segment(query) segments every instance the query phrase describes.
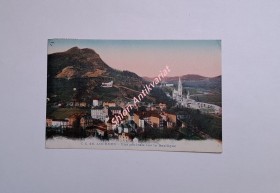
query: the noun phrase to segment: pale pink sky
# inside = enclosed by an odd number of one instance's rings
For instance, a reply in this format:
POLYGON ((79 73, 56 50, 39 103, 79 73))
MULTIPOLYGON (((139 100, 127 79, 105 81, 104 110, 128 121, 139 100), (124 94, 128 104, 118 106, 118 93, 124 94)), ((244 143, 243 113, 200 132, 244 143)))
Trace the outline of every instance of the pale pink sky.
POLYGON ((159 71, 163 69, 167 64, 171 71, 167 76, 180 76, 188 74, 196 74, 209 77, 221 75, 221 41, 211 40, 66 40, 54 39, 55 44, 51 47, 49 46, 48 53, 51 53, 60 51, 64 51, 72 47, 77 46, 80 48, 89 48, 94 49, 107 64, 112 67, 121 70, 128 70, 136 73, 140 76, 146 76, 153 77, 158 75, 159 71))

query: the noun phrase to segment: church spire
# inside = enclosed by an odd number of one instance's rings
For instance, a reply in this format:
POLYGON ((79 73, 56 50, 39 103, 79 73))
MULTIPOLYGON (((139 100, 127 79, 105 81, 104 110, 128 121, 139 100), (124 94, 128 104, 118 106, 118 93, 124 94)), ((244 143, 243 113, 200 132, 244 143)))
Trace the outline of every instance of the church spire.
POLYGON ((180 78, 179 76, 178 87, 178 94, 181 98, 182 94, 182 89, 183 91, 182 87, 182 83, 180 78))

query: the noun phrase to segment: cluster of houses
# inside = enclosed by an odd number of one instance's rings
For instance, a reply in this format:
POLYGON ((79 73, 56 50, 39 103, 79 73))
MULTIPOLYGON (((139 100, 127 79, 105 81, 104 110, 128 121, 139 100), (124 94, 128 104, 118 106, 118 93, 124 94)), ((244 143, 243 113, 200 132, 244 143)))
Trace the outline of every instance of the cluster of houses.
POLYGON ((89 114, 75 114, 63 119, 55 119, 48 117, 46 121, 47 128, 58 129, 64 129, 73 128, 77 127, 85 129, 94 130, 96 135, 100 137, 106 136, 110 138, 110 137, 117 138, 121 141, 131 141, 137 133, 142 132, 147 128, 174 128, 177 124, 177 119, 176 114, 170 113, 166 111, 166 104, 161 103, 159 104, 141 104, 141 108, 134 109, 125 116, 124 115, 118 125, 112 121, 113 117, 117 115, 121 115, 123 111, 124 107, 119 106, 114 102, 102 102, 97 100, 93 100, 91 109, 89 114))
POLYGON ((57 119, 49 117, 47 117, 46 122, 46 127, 53 128, 63 128, 61 129, 73 128, 77 126, 81 127, 82 128, 86 128, 90 127, 94 125, 94 121, 89 114, 74 114, 69 117, 62 119, 57 119))
MULTIPOLYGON (((114 131, 118 134, 119 140, 124 141, 132 140, 131 133, 136 133, 143 132, 145 128, 149 127, 152 128, 172 128, 176 126, 177 122, 176 114, 165 112, 166 104, 161 103, 159 104, 147 104, 143 103, 139 105, 143 108, 132 109, 127 115, 122 117, 120 124, 117 124, 112 121, 113 117, 117 115, 121 115, 123 110, 126 107, 121 107, 117 105, 113 102, 103 102, 103 105, 97 105, 98 103, 95 99, 93 102, 93 106, 91 109, 91 117, 94 119, 98 119, 105 123, 107 132, 110 136, 114 131)), ((103 133, 105 131, 98 131, 102 128, 97 128, 97 132, 103 133)))

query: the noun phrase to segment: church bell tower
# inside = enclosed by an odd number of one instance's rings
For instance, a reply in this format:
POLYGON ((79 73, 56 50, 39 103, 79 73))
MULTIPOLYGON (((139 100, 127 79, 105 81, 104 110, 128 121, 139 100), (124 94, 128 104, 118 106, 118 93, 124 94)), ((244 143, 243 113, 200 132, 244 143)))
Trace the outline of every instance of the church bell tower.
POLYGON ((181 98, 182 96, 182 91, 183 91, 182 87, 182 83, 180 78, 179 76, 178 87, 178 94, 181 98))

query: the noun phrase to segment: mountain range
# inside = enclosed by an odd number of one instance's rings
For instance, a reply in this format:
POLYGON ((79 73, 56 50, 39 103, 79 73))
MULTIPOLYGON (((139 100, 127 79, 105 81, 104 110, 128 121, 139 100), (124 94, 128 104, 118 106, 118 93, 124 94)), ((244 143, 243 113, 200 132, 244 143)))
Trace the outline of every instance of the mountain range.
MULTIPOLYGON (((221 91, 221 86, 222 76, 210 77, 206 77, 194 74, 188 74, 186 75, 180 76, 181 81, 183 86, 186 87, 198 87, 206 89, 213 89, 219 91, 221 91)), ((178 84, 179 76, 173 76, 171 77, 165 77, 163 81, 163 82, 168 83, 170 83, 176 85, 178 84)), ((151 81, 155 78, 153 77, 141 77, 145 80, 147 81, 151 81)))

